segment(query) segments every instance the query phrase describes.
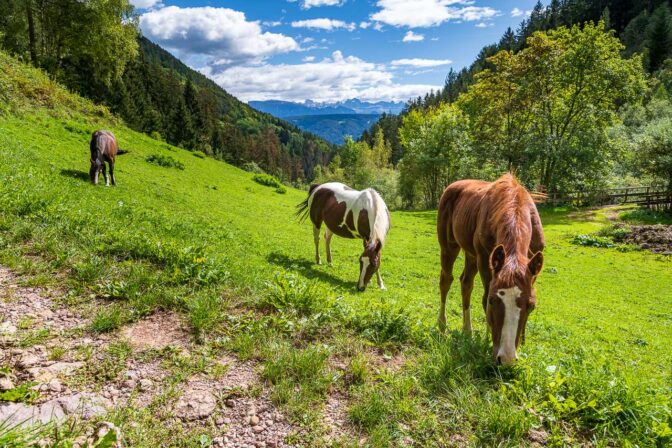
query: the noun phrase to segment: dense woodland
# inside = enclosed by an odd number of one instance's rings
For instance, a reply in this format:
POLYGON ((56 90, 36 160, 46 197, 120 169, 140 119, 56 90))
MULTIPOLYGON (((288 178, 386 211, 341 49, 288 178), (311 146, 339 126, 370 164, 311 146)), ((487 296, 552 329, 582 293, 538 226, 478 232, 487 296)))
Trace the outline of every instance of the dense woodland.
POLYGON ((546 7, 540 2, 516 31, 509 29, 497 44, 483 48, 474 63, 460 72, 451 71, 442 90, 411 101, 401 116, 385 115, 362 136, 360 144, 375 146, 381 138, 390 148, 389 164, 397 178, 387 196, 398 195, 397 202, 406 207, 435 207, 443 185, 462 177, 492 178, 505 170, 513 170, 531 188, 556 193, 616 185, 657 182, 670 184, 672 177, 672 60, 672 18, 669 1, 603 0, 553 0, 546 7))
POLYGON ((0 44, 2 48, 44 70, 57 80, 71 89, 108 107, 132 128, 190 150, 197 150, 237 165, 261 169, 274 174, 286 181, 302 181, 313 178, 314 166, 327 163, 334 146, 317 137, 273 116, 256 111, 229 94, 203 75, 189 68, 163 49, 139 35, 133 9, 127 0, 0 0, 0 44))
POLYGON ((514 171, 529 188, 554 193, 638 183, 672 183, 672 15, 668 0, 554 0, 546 5, 539 3, 516 31, 509 29, 497 44, 484 47, 472 65, 459 72, 450 71, 443 89, 411 101, 401 115, 385 115, 357 142, 349 140, 339 148, 284 121, 252 109, 138 34, 136 16, 127 0, 0 0, 0 44, 4 49, 42 69, 70 88, 109 107, 133 128, 189 150, 198 150, 250 170, 270 172, 287 182, 304 183, 338 179, 359 188, 372 186, 380 190, 392 206, 410 208, 434 208, 445 185, 462 177, 492 178, 507 170, 514 171))

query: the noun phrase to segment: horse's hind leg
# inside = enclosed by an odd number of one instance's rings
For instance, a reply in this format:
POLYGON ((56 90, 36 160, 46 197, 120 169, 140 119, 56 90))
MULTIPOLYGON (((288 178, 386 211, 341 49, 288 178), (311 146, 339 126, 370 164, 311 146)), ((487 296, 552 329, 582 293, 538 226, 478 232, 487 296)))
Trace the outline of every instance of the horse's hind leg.
POLYGON ((332 259, 331 246, 330 246, 333 233, 327 228, 326 227, 324 236, 325 240, 326 251, 327 259, 328 266, 332 266, 332 259))
POLYGON ((109 164, 109 169, 110 173, 111 183, 113 186, 116 186, 116 182, 114 174, 114 161, 110 161, 109 164))
POLYGON ((463 320, 463 329, 464 333, 471 334, 470 300, 474 284, 474 278, 478 270, 476 259, 465 255, 465 267, 460 277, 462 298, 463 320))
POLYGON ((460 250, 459 245, 450 243, 441 248, 441 263, 440 286, 441 302, 438 321, 440 331, 445 333, 446 323, 445 310, 447 295, 450 288, 453 282, 454 278, 452 273, 454 264, 460 250))
POLYGON ((313 229, 315 248, 315 252, 316 264, 320 265, 321 261, 319 249, 320 231, 320 227, 316 226, 315 225, 313 229))

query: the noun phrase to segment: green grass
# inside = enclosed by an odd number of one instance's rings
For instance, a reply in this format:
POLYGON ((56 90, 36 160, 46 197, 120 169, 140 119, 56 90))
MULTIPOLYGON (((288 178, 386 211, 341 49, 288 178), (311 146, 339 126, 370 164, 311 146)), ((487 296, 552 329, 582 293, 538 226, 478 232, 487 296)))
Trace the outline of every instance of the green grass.
MULTIPOLYGON (((594 234, 607 224, 604 213, 541 209, 546 236, 545 267, 538 281, 538 305, 528 324, 527 341, 515 370, 500 370, 490 364, 478 281, 473 296, 474 339, 455 332, 440 338, 435 329, 438 306, 439 250, 435 235, 436 212, 392 212, 392 229, 382 254, 381 270, 388 291, 371 286, 363 293, 356 292, 361 241, 333 240, 334 267, 313 265, 312 228, 293 219, 295 207, 307 194, 287 187, 284 195, 254 181, 253 174, 209 158, 200 158, 125 128, 94 107, 69 97, 41 78, 27 85, 44 83, 48 101, 32 92, 26 101, 17 90, 8 90, 17 98, 0 117, 0 262, 42 283, 49 282, 70 290, 69 301, 91 315, 91 332, 108 332, 161 308, 183 312, 202 342, 214 336, 244 359, 259 359, 275 400, 299 421, 316 422, 329 389, 339 387, 348 392, 351 422, 368 434, 371 446, 398 446, 411 440, 419 446, 442 446, 456 441, 449 436, 457 433, 465 444, 519 446, 531 430, 543 429, 548 443, 555 446, 576 444, 662 446, 671 439, 672 333, 672 259, 643 252, 573 245, 575 236, 594 234), (92 186, 88 181, 88 137, 97 128, 110 128, 129 152, 116 160, 117 187, 92 186), (341 337, 352 338, 353 345, 394 351, 408 358, 407 366, 396 371, 368 366, 359 353, 348 353, 345 376, 335 375, 329 364, 341 337), (184 171, 146 163, 153 154, 168 157, 183 165, 184 171), (41 256, 28 264, 26 255, 41 256)), ((456 281, 449 295, 447 314, 449 330, 461 328, 460 287, 456 281)), ((207 362, 168 358, 179 372, 206 370, 207 362)), ((107 354, 103 364, 119 362, 129 355, 122 346, 107 354)), ((155 424, 153 415, 125 415, 155 424)), ((26 342, 39 341, 44 335, 28 334, 26 342)))

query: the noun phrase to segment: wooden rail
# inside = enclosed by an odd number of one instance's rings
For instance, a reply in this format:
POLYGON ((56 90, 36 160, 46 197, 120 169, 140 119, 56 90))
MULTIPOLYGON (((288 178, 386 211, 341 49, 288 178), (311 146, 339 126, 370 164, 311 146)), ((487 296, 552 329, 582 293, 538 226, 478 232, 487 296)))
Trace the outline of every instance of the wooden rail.
POLYGON ((672 196, 669 189, 664 185, 651 185, 653 186, 621 187, 603 190, 583 191, 577 191, 561 194, 549 194, 547 202, 552 205, 556 205, 569 204, 578 206, 599 205, 624 204, 636 204, 650 206, 665 206, 672 207, 672 196))

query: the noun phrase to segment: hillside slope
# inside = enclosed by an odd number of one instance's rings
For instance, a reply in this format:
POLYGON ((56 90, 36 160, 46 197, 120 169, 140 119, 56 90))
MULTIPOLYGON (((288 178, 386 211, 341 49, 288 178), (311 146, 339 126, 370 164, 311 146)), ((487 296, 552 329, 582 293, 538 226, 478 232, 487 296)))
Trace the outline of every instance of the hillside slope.
MULTIPOLYGON (((26 284, 59 290, 59 303, 83 318, 84 326, 63 334, 43 329, 29 319, 22 320, 13 345, 50 347, 50 358, 81 362, 79 373, 61 378, 67 388, 95 391, 126 383, 126 372, 140 368, 152 375, 151 387, 136 389, 140 402, 103 416, 122 427, 129 446, 221 446, 231 433, 221 414, 258 396, 285 413, 253 427, 255 409, 248 415, 247 434, 266 434, 272 422, 291 422, 295 429, 276 446, 347 446, 353 439, 373 447, 532 444, 663 446, 669 442, 672 419, 669 386, 671 302, 659 286, 672 283, 671 261, 647 253, 571 245, 572 234, 595 232, 605 224, 602 216, 542 210, 547 242, 545 271, 538 280, 539 304, 531 319, 517 369, 509 370, 492 365, 483 314, 479 308, 480 284, 474 289, 474 337, 463 337, 458 330, 441 337, 435 330, 438 290, 439 251, 435 239, 435 212, 393 212, 391 232, 382 255, 381 271, 388 289, 355 292, 361 241, 334 239, 334 267, 313 265, 314 248, 311 225, 294 220, 295 206, 307 193, 289 187, 284 195, 254 182, 251 174, 220 161, 199 157, 125 127, 105 110, 62 90, 36 69, 28 69, 0 52, 0 263, 24 275, 26 284), (128 154, 118 157, 116 188, 94 187, 87 181, 89 133, 99 127, 112 129, 128 154), (142 349, 119 338, 132 324, 158 318, 153 334, 179 323, 193 338, 180 346, 142 349), (212 414, 182 423, 173 407, 195 389, 212 414), (249 387, 221 384, 228 367, 260 375, 249 387), (156 154, 182 163, 184 170, 154 164, 147 159, 156 154), (96 339, 96 345, 81 338, 82 333, 96 339)), ((459 287, 453 286, 449 300, 449 328, 460 328, 459 287)), ((32 380, 22 363, 1 358, 23 386, 32 380)))

